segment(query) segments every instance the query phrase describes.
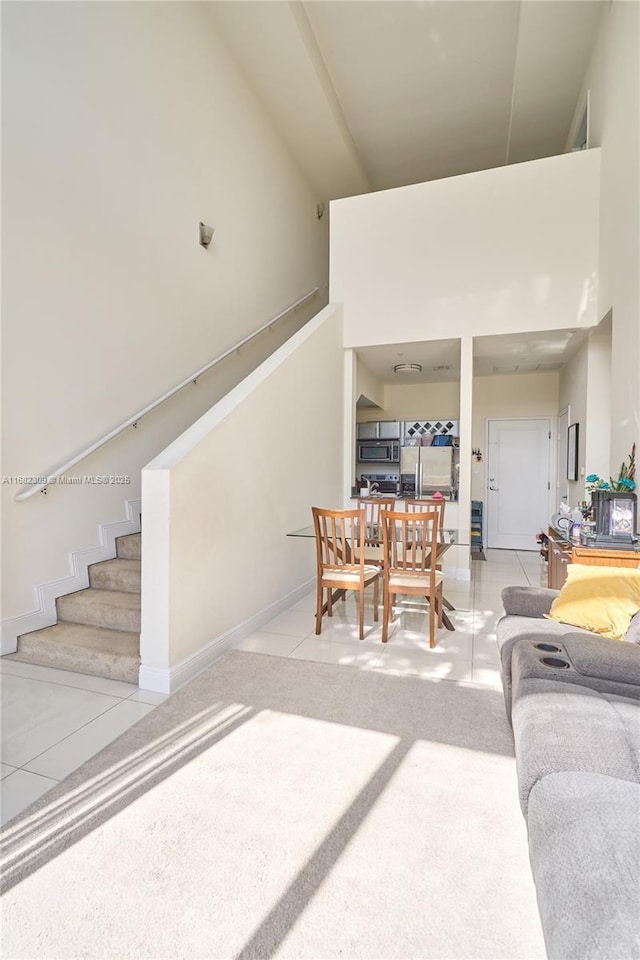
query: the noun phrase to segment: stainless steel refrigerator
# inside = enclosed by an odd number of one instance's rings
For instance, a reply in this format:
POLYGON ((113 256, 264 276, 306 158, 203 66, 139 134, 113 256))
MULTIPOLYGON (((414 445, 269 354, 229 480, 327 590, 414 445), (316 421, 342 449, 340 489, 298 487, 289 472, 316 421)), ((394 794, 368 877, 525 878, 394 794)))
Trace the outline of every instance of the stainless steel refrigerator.
POLYGON ((453 446, 423 446, 420 440, 406 438, 400 451, 401 493, 405 495, 430 496, 439 490, 446 498, 457 499, 458 475, 458 448, 453 446))

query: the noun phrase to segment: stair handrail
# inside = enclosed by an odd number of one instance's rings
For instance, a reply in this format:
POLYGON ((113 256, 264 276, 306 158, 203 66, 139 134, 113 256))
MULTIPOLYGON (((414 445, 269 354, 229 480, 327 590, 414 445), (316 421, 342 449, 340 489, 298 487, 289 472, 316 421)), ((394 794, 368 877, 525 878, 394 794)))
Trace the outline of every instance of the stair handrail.
POLYGON ((24 501, 40 491, 46 494, 47 486, 54 484, 59 477, 130 427, 136 427, 138 422, 146 415, 171 398, 188 385, 195 384, 200 377, 229 356, 239 350, 290 313, 296 310, 317 295, 320 289, 316 286, 311 290, 253 332, 196 371, 160 397, 142 409, 69 460, 46 475, 38 475, 38 481, 31 484, 15 495, 14 501, 24 501))

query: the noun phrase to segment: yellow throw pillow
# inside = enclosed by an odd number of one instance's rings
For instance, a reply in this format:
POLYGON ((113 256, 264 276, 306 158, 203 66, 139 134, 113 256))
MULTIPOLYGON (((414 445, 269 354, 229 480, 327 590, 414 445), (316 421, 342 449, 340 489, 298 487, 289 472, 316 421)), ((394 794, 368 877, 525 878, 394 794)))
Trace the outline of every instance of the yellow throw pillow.
POLYGON ((546 618, 582 628, 612 639, 624 639, 632 617, 640 610, 640 569, 569 564, 567 579, 546 618))

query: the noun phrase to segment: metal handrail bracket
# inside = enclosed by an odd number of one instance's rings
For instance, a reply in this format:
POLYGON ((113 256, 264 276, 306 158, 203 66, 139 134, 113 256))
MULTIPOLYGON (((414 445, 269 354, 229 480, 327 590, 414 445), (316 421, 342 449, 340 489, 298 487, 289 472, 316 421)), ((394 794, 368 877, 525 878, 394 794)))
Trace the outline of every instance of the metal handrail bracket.
POLYGON ((56 482, 58 478, 130 427, 135 427, 142 418, 178 393, 187 386, 196 382, 199 378, 225 359, 249 343, 266 330, 271 328, 279 321, 311 300, 319 291, 319 287, 315 287, 252 333, 190 375, 160 397, 140 410, 108 433, 57 468, 45 475, 39 473, 40 482, 32 484, 17 493, 14 498, 15 501, 24 501, 39 492, 46 492, 47 486, 56 482))

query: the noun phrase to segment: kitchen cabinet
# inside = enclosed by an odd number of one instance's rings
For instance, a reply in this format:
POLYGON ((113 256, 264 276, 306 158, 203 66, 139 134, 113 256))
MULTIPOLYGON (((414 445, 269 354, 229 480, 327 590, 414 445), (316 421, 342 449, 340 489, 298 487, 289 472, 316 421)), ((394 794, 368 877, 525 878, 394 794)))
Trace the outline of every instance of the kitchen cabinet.
POLYGON ((568 563, 580 563, 590 565, 629 567, 636 568, 640 567, 640 551, 592 547, 572 544, 568 539, 553 528, 549 528, 548 533, 549 540, 548 561, 548 587, 559 590, 566 580, 568 563))
POLYGON ((400 421, 378 421, 378 437, 381 439, 400 439, 400 421))
POLYGON ((356 426, 356 434, 358 440, 384 439, 400 439, 400 421, 369 421, 367 422, 359 422, 356 426))
POLYGON ((371 421, 367 422, 363 422, 357 423, 357 440, 364 440, 377 439, 378 437, 377 429, 378 425, 376 421, 371 421))

